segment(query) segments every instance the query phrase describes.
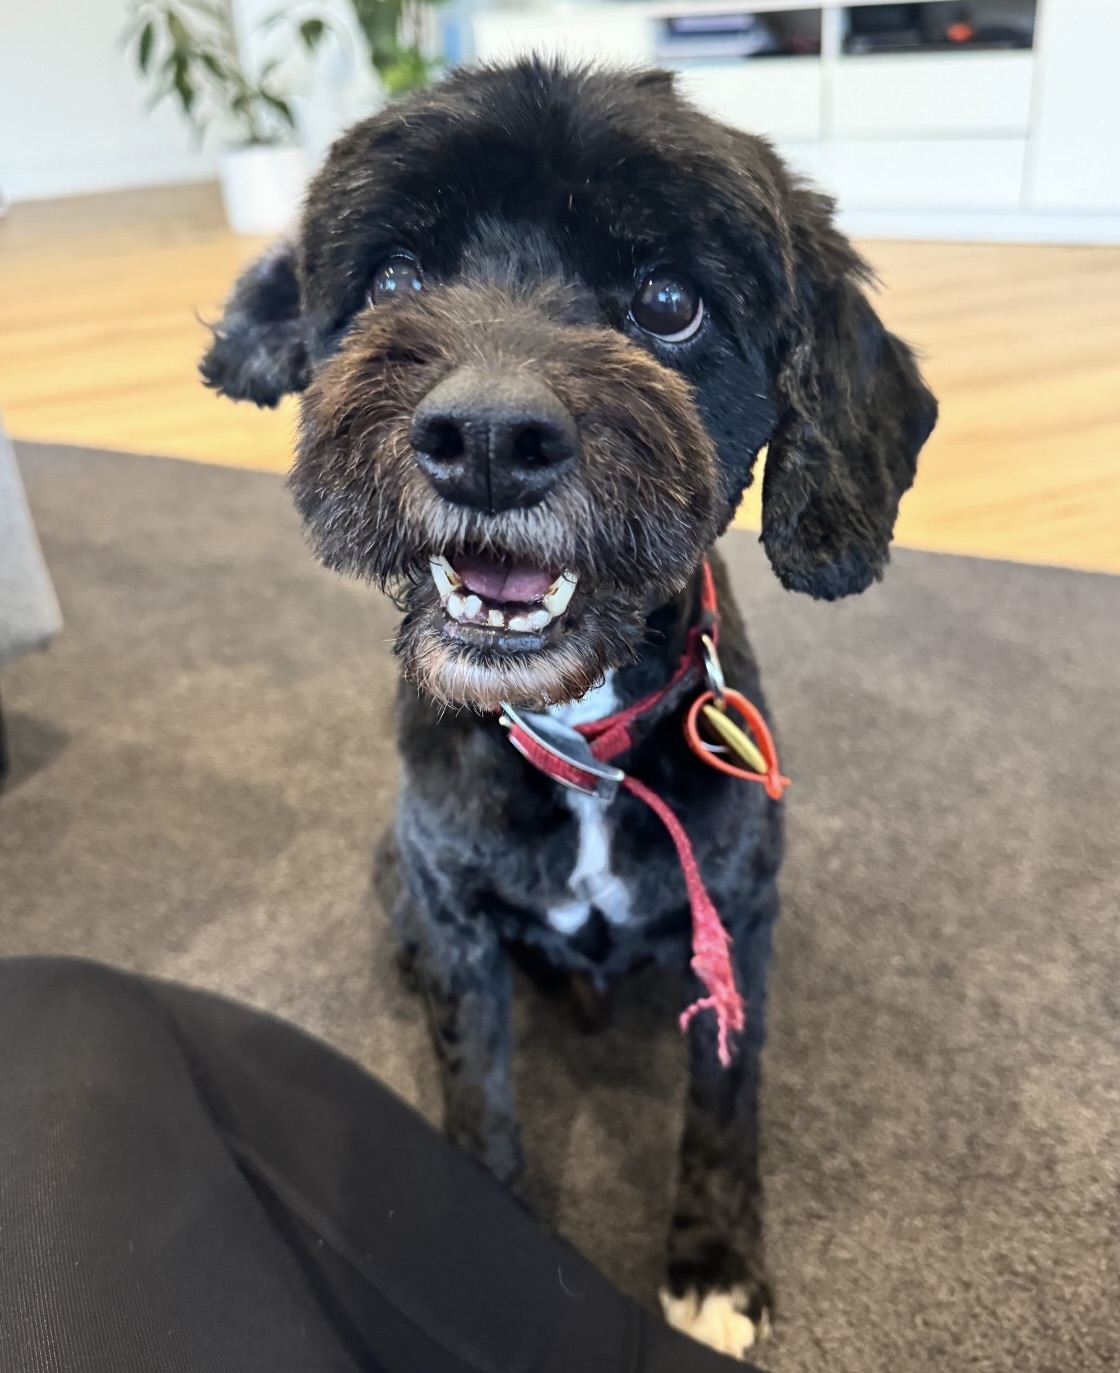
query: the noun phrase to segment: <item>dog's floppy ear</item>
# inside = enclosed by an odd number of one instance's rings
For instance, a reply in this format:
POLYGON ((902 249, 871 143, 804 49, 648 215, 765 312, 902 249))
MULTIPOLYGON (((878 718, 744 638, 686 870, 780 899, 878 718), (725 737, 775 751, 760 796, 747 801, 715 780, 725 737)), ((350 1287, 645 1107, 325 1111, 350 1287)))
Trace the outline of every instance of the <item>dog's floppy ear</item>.
POLYGON ((242 273, 226 303, 221 321, 212 329, 213 341, 199 364, 205 384, 234 399, 248 399, 260 406, 274 407, 284 394, 304 389, 309 379, 309 362, 303 321, 294 244, 284 241, 273 246, 242 273))
POLYGON ((798 187, 791 192, 795 303, 778 388, 783 411, 769 444, 763 486, 762 539, 775 572, 785 587, 830 600, 861 591, 883 573, 900 498, 913 482, 918 453, 933 428, 937 413, 936 401, 923 382, 910 349, 884 328, 861 290, 871 272, 831 222, 832 202, 816 193, 798 187))

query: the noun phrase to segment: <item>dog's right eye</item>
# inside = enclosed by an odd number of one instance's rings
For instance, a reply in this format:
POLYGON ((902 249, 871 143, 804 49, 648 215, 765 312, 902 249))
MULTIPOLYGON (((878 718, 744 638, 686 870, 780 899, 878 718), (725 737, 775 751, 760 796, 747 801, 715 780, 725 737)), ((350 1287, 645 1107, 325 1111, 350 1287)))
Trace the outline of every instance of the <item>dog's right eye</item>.
POLYGON ((423 275, 419 262, 409 254, 399 253, 386 258, 375 272, 368 295, 370 304, 378 304, 423 290, 423 275))
POLYGON ((671 343, 684 342, 698 332, 704 318, 704 307, 702 298, 696 286, 686 278, 667 268, 657 268, 643 278, 630 303, 630 318, 645 332, 671 343))

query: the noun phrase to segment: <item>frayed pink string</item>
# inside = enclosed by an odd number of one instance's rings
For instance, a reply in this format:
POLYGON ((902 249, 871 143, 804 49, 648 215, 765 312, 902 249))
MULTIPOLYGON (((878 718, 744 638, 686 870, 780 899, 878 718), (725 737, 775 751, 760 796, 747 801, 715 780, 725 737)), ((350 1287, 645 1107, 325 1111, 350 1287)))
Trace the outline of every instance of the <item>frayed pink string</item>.
POLYGON ((719 1060, 726 1069, 735 1057, 731 1038, 744 1030, 746 1017, 745 1005, 736 983, 730 956, 732 940, 706 890, 688 835, 677 816, 662 798, 632 776, 624 775, 622 786, 652 809, 665 826, 676 848, 689 896, 692 916, 692 969, 709 993, 685 1010, 680 1018, 681 1030, 686 1030, 696 1015, 711 1010, 717 1017, 719 1060))

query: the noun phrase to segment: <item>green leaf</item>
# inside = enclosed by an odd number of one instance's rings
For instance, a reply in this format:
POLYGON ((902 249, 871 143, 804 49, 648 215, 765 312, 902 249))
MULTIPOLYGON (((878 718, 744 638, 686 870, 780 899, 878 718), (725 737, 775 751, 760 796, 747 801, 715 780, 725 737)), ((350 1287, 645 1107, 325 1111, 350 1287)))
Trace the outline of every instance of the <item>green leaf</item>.
POLYGON ((180 17, 175 11, 168 9, 166 16, 168 29, 175 47, 185 51, 190 49, 193 45, 192 36, 180 17))
POLYGON ((154 23, 150 20, 145 23, 140 33, 138 45, 138 62, 141 73, 147 74, 154 44, 155 34, 154 23))
POLYGON ((379 74, 387 92, 391 96, 399 95, 426 84, 429 77, 429 65, 419 52, 414 49, 402 49, 395 60, 379 69, 379 74))
POLYGON ((185 113, 190 116, 193 109, 196 97, 196 91, 189 77, 189 69, 185 61, 175 69, 174 85, 183 107, 185 113))
POLYGON ((226 81, 226 71, 215 54, 208 50, 199 50, 198 57, 205 68, 219 81, 226 81))
POLYGON ((401 14, 400 0, 353 0, 354 11, 360 26, 371 48, 375 50, 386 43, 395 45, 401 14))
POLYGON ((295 129, 295 120, 292 110, 286 101, 270 92, 262 90, 260 93, 261 99, 280 115, 289 128, 295 129))
POLYGON ((224 9, 220 6, 204 3, 200 0, 191 0, 192 8, 199 13, 217 22, 224 24, 229 22, 229 13, 228 8, 224 9))
POLYGON ((309 51, 314 52, 326 34, 327 28, 325 21, 320 18, 309 18, 301 23, 298 27, 298 31, 304 44, 309 51))

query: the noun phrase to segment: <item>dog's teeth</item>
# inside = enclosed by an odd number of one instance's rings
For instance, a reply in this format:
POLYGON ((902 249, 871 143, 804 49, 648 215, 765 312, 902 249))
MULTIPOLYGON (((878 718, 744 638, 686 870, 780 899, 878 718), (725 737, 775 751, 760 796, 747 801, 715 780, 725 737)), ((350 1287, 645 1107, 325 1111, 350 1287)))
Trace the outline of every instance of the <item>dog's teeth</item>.
POLYGON ((430 570, 438 591, 441 601, 446 601, 453 591, 461 584, 461 580, 455 572, 448 560, 442 557, 432 557, 430 561, 430 570))
POLYGON ((537 607, 511 616, 503 609, 488 605, 481 597, 467 588, 448 560, 443 557, 431 557, 429 561, 433 579, 446 613, 457 622, 485 625, 493 629, 526 634, 540 632, 566 611, 578 582, 575 574, 566 571, 558 577, 537 607))
POLYGON ((509 630, 520 633, 528 633, 537 632, 544 629, 554 618, 548 610, 542 608, 526 614, 513 616, 509 621, 509 630))
POLYGON ((576 575, 570 572, 563 572, 543 598, 542 603, 551 618, 557 618, 566 611, 571 601, 578 579, 576 575))

